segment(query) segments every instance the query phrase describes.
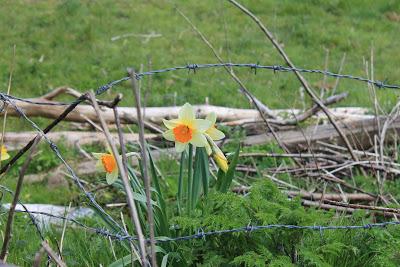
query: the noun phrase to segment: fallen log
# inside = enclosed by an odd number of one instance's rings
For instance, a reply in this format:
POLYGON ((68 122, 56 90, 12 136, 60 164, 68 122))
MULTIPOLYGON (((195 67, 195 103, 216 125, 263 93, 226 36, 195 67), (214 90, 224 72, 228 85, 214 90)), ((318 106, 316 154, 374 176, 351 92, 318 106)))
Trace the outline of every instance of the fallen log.
MULTIPOLYGON (((54 142, 64 141, 68 145, 73 146, 77 144, 82 145, 91 144, 95 143, 106 144, 106 140, 103 133, 99 132, 91 132, 69 131, 62 131, 58 132, 51 132, 46 135, 54 142)), ((30 140, 36 136, 37 132, 29 131, 31 132, 6 132, 4 136, 4 143, 7 149, 11 151, 16 150, 22 148, 26 144, 27 140, 30 140)), ((132 133, 125 133, 124 137, 127 142, 134 142, 138 141, 138 134, 132 133)), ((153 134, 146 134, 145 139, 154 139, 159 135, 153 134)), ((117 133, 113 133, 112 135, 115 140, 118 140, 118 136, 117 133)))
MULTIPOLYGON (((247 120, 256 122, 261 120, 259 112, 254 109, 231 108, 209 105, 193 105, 196 112, 201 118, 212 112, 216 112, 218 121, 236 121, 240 123, 247 120)), ((65 106, 61 105, 53 105, 59 103, 51 100, 48 98, 39 98, 27 99, 36 103, 31 103, 19 101, 14 102, 28 117, 41 117, 53 119, 57 118, 65 110, 65 106)), ((180 109, 179 105, 174 107, 145 107, 145 121, 159 124, 165 119, 176 118, 180 109)), ((80 122, 87 122, 87 120, 98 122, 98 118, 91 105, 78 105, 65 119, 65 121, 80 122)), ((338 118, 347 119, 365 117, 368 110, 363 108, 335 108, 330 110, 333 115, 338 118)), ((122 124, 133 124, 137 122, 137 116, 136 109, 132 107, 118 107, 118 112, 122 124)), ((277 118, 290 118, 294 116, 301 115, 303 111, 298 109, 289 109, 285 110, 271 110, 277 118)), ((113 110, 103 106, 101 112, 103 117, 107 123, 114 123, 114 117, 113 110)), ((19 117, 21 115, 9 104, 6 109, 9 116, 15 116, 19 117)), ((315 114, 318 117, 325 118, 320 112, 315 114)), ((280 126, 279 120, 271 120, 272 123, 277 122, 280 126)), ((305 118, 311 116, 309 110, 305 118)), ((318 110, 312 109, 316 112, 318 110)))
MULTIPOLYGON (((329 124, 330 125, 320 125, 310 126, 301 130, 278 131, 276 133, 279 139, 292 151, 304 151, 310 146, 318 146, 317 142, 322 142, 334 143, 339 145, 343 145, 343 142, 333 126, 329 124)), ((377 119, 373 118, 366 119, 351 121, 346 123, 338 122, 345 135, 349 136, 353 143, 353 147, 361 150, 365 150, 373 146, 374 135, 379 135, 377 124, 377 119)), ((242 143, 247 146, 264 144, 274 142, 274 137, 269 133, 245 137, 242 143)), ((388 126, 386 142, 389 143, 393 140, 394 133, 400 134, 400 118, 397 118, 388 126)), ((378 119, 382 125, 386 119, 385 117, 379 117, 378 119)))
POLYGON ((344 197, 345 198, 350 201, 368 201, 366 202, 374 201, 377 199, 376 198, 370 195, 361 193, 347 193, 343 194, 324 193, 326 194, 318 193, 311 193, 303 190, 299 192, 295 191, 285 191, 286 194, 293 197, 299 196, 302 198, 312 200, 319 200, 323 199, 325 200, 342 201, 344 197))

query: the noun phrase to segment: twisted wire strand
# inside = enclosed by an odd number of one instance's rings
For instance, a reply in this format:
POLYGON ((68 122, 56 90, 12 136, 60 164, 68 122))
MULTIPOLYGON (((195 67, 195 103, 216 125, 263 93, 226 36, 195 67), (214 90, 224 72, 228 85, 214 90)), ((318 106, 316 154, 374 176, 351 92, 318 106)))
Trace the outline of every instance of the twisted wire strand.
POLYGON ((0 98, 5 102, 11 105, 17 112, 21 116, 41 135, 48 144, 57 157, 66 168, 69 173, 78 187, 85 195, 88 199, 90 203, 95 209, 101 213, 106 216, 106 218, 122 232, 125 232, 123 228, 99 205, 96 201, 92 194, 85 189, 81 181, 72 168, 66 161, 62 156, 56 144, 49 139, 48 137, 37 124, 27 117, 25 113, 9 98, 3 94, 0 93, 0 98))
MULTIPOLYGON (((70 221, 80 226, 104 236, 112 238, 121 241, 126 240, 130 241, 137 240, 137 237, 128 235, 118 223, 108 214, 103 209, 96 201, 91 193, 86 190, 70 165, 65 161, 57 147, 37 125, 31 120, 25 114, 13 101, 21 101, 41 105, 61 105, 65 106, 69 105, 82 103, 85 99, 81 98, 69 103, 58 102, 56 103, 45 103, 13 96, 2 93, 0 93, 1 100, 10 104, 47 142, 52 150, 66 168, 79 188, 86 196, 89 200, 91 205, 103 214, 111 222, 120 229, 120 233, 112 233, 105 229, 90 227, 73 219, 41 212, 34 212, 26 210, 22 211, 31 214, 40 214, 70 221)), ((219 67, 246 67, 254 70, 261 69, 273 70, 275 72, 285 72, 296 71, 306 73, 315 73, 335 77, 355 80, 375 85, 379 88, 400 89, 400 85, 391 85, 384 82, 346 74, 339 74, 327 71, 315 69, 294 68, 277 65, 272 65, 268 66, 250 63, 217 63, 213 64, 192 64, 144 72, 136 74, 136 79, 140 79, 145 76, 180 70, 187 70, 195 72, 200 69, 219 67)), ((181 241, 204 238, 208 236, 232 233, 245 232, 250 232, 269 229, 316 230, 321 232, 327 230, 345 230, 368 229, 399 225, 400 221, 387 222, 358 225, 336 226, 320 226, 316 225, 310 226, 288 225, 277 224, 267 225, 248 225, 244 227, 235 228, 231 229, 215 230, 205 232, 201 227, 196 234, 176 237, 158 237, 157 243, 181 241)), ((122 77, 124 78, 112 81, 98 88, 94 94, 101 95, 112 87, 130 79, 130 77, 122 77)), ((151 242, 147 238, 146 242, 151 242)))
MULTIPOLYGON (((183 70, 193 71, 195 73, 197 69, 203 69, 225 67, 249 68, 255 71, 259 69, 271 70, 275 72, 295 72, 320 74, 332 77, 344 79, 349 79, 372 84, 381 89, 385 88, 392 89, 400 89, 400 85, 391 84, 387 84, 386 81, 373 80, 363 77, 346 74, 340 74, 325 70, 315 69, 308 69, 295 67, 295 68, 278 65, 260 65, 256 63, 231 63, 219 63, 197 64, 190 64, 143 72, 141 73, 136 73, 136 78, 139 79, 146 76, 169 72, 183 70)), ((71 104, 74 102, 42 102, 10 95, 4 94, 7 97, 14 100, 38 105, 57 106, 66 106, 71 104)), ((100 95, 114 86, 130 79, 130 77, 128 76, 110 82, 100 87, 95 91, 96 95, 100 95)))
MULTIPOLYGON (((318 225, 290 225, 280 224, 258 225, 247 225, 242 227, 227 229, 204 231, 204 228, 199 228, 194 234, 190 235, 175 237, 158 237, 156 240, 157 243, 173 242, 186 241, 196 239, 202 239, 206 237, 211 236, 234 233, 248 232, 248 233, 257 231, 274 229, 297 230, 302 230, 319 231, 321 232, 329 230, 357 230, 382 229, 391 226, 396 226, 400 225, 400 221, 388 221, 390 222, 372 223, 357 225, 337 225, 339 226, 331 225, 326 226, 318 225)), ((128 235, 114 234, 105 229, 92 227, 86 225, 74 219, 68 217, 50 214, 51 213, 23 210, 18 210, 19 213, 25 213, 38 214, 72 222, 78 226, 90 231, 108 238, 121 241, 126 240, 132 241, 137 240, 137 237, 128 235)), ((149 243, 150 239, 144 240, 149 243)))

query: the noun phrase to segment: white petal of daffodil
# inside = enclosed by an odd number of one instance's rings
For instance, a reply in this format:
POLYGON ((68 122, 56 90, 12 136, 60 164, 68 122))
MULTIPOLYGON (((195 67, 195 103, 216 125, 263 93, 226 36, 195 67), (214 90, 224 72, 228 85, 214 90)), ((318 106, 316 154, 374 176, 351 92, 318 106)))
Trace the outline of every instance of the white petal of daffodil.
POLYGON ((187 102, 179 111, 178 119, 166 120, 162 121, 168 130, 162 134, 164 138, 170 141, 174 141, 177 152, 181 152, 184 151, 189 143, 197 147, 203 147, 207 145, 207 141, 204 135, 204 133, 207 129, 211 127, 211 122, 207 120, 195 118, 195 112, 192 106, 187 102))
POLYGON ((206 129, 205 133, 210 136, 212 140, 220 140, 224 138, 225 136, 225 135, 222 131, 218 130, 215 126, 216 122, 216 114, 213 112, 212 112, 208 114, 206 118, 206 121, 208 121, 212 124, 206 129))
POLYGON ((175 136, 173 132, 173 130, 167 130, 167 131, 163 133, 163 136, 166 140, 171 141, 175 141, 175 136))
POLYGON ((2 161, 6 160, 10 158, 10 156, 7 151, 6 147, 3 145, 1 148, 0 157, 0 161, 2 161))
POLYGON ((171 129, 175 128, 179 123, 180 121, 179 119, 165 120, 164 118, 163 122, 167 129, 171 129))
POLYGON ((188 144, 187 143, 183 143, 177 142, 175 144, 175 148, 178 153, 179 153, 183 152, 186 148, 188 144))
POLYGON ((110 173, 107 172, 106 175, 106 180, 108 184, 113 184, 116 180, 117 182, 119 172, 117 167, 115 170, 110 173))
POLYGON ((195 119, 193 122, 193 128, 197 129, 198 131, 203 133, 204 132, 212 126, 211 122, 207 120, 201 119, 195 119))
POLYGON ((197 132, 195 133, 194 133, 191 140, 190 141, 191 144, 197 147, 202 147, 206 146, 207 142, 207 140, 203 133, 197 132))
POLYGON ((178 120, 183 121, 193 121, 195 118, 195 112, 193 108, 189 103, 185 103, 180 110, 178 114, 178 120))

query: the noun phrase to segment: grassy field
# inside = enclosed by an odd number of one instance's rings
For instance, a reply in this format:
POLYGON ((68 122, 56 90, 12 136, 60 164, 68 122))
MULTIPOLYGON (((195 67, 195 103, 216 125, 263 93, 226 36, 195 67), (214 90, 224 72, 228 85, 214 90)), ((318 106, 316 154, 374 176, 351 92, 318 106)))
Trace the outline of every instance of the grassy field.
MULTIPOLYGON (((217 61, 209 50, 174 9, 175 4, 187 15, 210 40, 226 61, 239 62, 259 62, 266 65, 283 64, 282 60, 252 21, 227 2, 219 1, 69 1, 11 1, 0 10, 1 39, 0 50, 0 84, 5 89, 8 81, 9 66, 12 61, 12 47, 16 44, 16 65, 11 92, 17 96, 32 97, 42 94, 58 86, 67 85, 82 91, 99 86, 107 82, 125 76, 127 67, 135 66, 138 70, 142 64, 146 70, 150 58, 153 70, 190 63, 208 63, 217 61), (163 36, 147 41, 142 37, 132 37, 111 41, 112 37, 130 33, 147 34, 153 32, 163 36)), ((364 60, 369 60, 372 48, 375 56, 375 78, 393 83, 399 83, 400 71, 396 64, 400 61, 398 36, 400 2, 396 1, 311 1, 244 1, 265 23, 275 35, 295 64, 305 68, 324 68, 326 49, 329 49, 329 69, 337 72, 342 56, 346 52, 346 60, 343 73, 365 76, 364 60)), ((222 69, 198 71, 196 75, 182 71, 155 77, 151 96, 147 104, 151 106, 175 104, 173 94, 177 94, 176 103, 203 103, 206 96, 212 104, 247 107, 248 103, 237 91, 237 86, 222 69)), ((270 71, 259 71, 257 76, 249 69, 238 71, 241 77, 256 96, 272 108, 283 108, 299 105, 299 83, 291 73, 274 74, 270 71)), ((350 97, 340 105, 371 105, 366 93, 366 84, 342 80, 338 91, 350 91, 350 97)), ((392 104, 395 94, 385 89, 380 95, 383 104, 392 104)), ((113 89, 112 94, 121 92, 126 94, 125 104, 131 103, 126 84, 113 89)), ((317 90, 323 77, 317 75, 306 76, 317 90)), ((328 83, 333 83, 333 79, 328 79, 328 83)))
MULTIPOLYGON (((78 1, 4 1, 0 13, 0 84, 4 93, 8 83, 10 66, 13 60, 13 46, 16 46, 15 67, 10 94, 20 97, 37 97, 59 86, 67 85, 83 92, 89 89, 94 89, 108 82, 126 76, 126 67, 148 70, 150 60, 152 70, 195 63, 213 63, 218 61, 208 48, 179 14, 174 10, 175 6, 182 10, 207 37, 226 61, 270 65, 284 64, 281 58, 252 21, 226 1, 78 1), (111 41, 112 37, 138 33, 138 35, 111 41), (148 40, 141 35, 151 33, 162 35, 148 40)), ((250 8, 269 27, 297 67, 324 69, 326 53, 329 49, 329 70, 337 73, 342 56, 346 54, 343 73, 366 77, 365 61, 369 61, 373 49, 375 78, 393 84, 400 84, 400 41, 399 37, 400 17, 400 1, 395 0, 381 1, 365 0, 343 1, 292 0, 276 1, 271 0, 257 1, 240 1, 250 8)), ((248 101, 237 91, 237 86, 222 69, 207 69, 194 72, 180 71, 154 76, 146 106, 180 105, 186 102, 194 104, 204 103, 207 96, 210 104, 234 107, 250 107, 248 101)), ((249 69, 237 69, 238 74, 257 98, 272 108, 302 107, 298 81, 293 74, 259 70, 256 75, 249 69)), ((108 241, 71 230, 65 245, 68 264, 78 266, 91 266, 101 263, 112 262, 112 253, 108 241)), ((48 189, 44 182, 25 186, 21 198, 24 203, 49 203, 67 205, 71 201, 75 204, 82 204, 82 199, 76 187, 48 189)), ((31 238, 33 227, 26 224, 26 219, 18 218, 11 250, 19 252, 10 256, 10 261, 16 264, 29 265, 38 249, 38 237, 31 238)), ((340 106, 359 106, 372 107, 367 84, 354 81, 341 80, 337 92, 349 91, 350 95, 340 106)), ((29 172, 34 173, 50 169, 60 164, 44 145, 29 172)), ((107 99, 118 93, 124 93, 123 106, 134 105, 128 82, 114 88, 102 98, 107 99)), ((396 101, 398 93, 390 90, 380 90, 377 95, 384 109, 389 110, 396 101)), ((31 129, 22 119, 8 118, 6 131, 31 129)), ((323 76, 310 74, 305 76, 316 91, 320 89, 323 76)), ((17 167, 1 182, 10 188, 15 189, 17 167)), ((61 147, 68 160, 79 161, 80 157, 76 151, 61 147)), ((124 198, 116 196, 102 195, 104 203, 124 198)), ((171 171, 167 178, 173 191, 177 188, 171 171)), ((48 237, 52 240, 59 238, 59 231, 48 232, 48 237)), ((148 78, 142 80, 143 90, 148 90, 148 78)), ((165 164, 161 167, 168 172, 176 167, 165 164)), ((49 121, 42 119, 34 119, 42 125, 49 121)), ((336 80, 327 78, 328 85, 332 85, 336 80)), ((124 256, 115 244, 118 257, 124 256)), ((3 227, 5 219, 2 215, 1 222, 3 227)), ((7 195, 3 201, 11 200, 7 195)))

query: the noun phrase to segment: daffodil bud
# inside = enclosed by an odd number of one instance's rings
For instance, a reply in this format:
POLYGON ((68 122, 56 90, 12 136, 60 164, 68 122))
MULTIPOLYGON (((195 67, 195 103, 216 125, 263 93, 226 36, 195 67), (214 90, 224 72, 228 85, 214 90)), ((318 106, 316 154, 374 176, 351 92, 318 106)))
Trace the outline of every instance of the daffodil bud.
POLYGON ((208 144, 206 147, 207 153, 212 156, 219 168, 223 170, 225 172, 227 172, 228 168, 228 162, 225 156, 219 147, 218 147, 210 136, 206 134, 206 136, 208 144), (210 154, 209 152, 210 150, 210 154))
POLYGON ((222 152, 220 153, 214 153, 213 155, 213 159, 214 159, 216 163, 219 167, 221 169, 226 173, 228 169, 228 162, 224 154, 222 152))

